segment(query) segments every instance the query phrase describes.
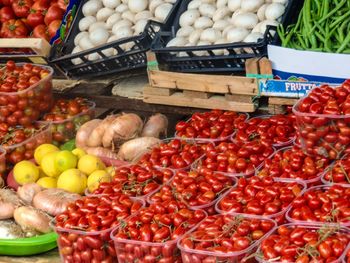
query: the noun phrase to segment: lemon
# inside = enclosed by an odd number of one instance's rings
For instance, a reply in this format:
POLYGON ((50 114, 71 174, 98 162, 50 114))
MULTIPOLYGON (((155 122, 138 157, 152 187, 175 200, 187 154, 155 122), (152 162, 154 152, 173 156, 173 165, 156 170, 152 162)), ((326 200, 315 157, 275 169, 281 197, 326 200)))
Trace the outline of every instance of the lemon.
POLYGON ((57 188, 60 188, 72 193, 83 194, 86 188, 87 184, 87 178, 85 174, 79 170, 77 169, 69 169, 65 171, 58 177, 57 184, 57 188))
POLYGON ((112 166, 110 166, 106 168, 106 171, 109 175, 114 176, 116 169, 116 167, 112 166))
POLYGON ((92 155, 88 155, 88 154, 81 157, 78 162, 78 169, 84 173, 88 175, 92 174, 94 171, 99 170, 104 170, 105 168, 105 164, 97 157, 92 155))
POLYGON ((48 176, 43 172, 43 171, 41 167, 38 167, 39 171, 39 178, 46 177, 48 176))
POLYGON ((32 162, 24 160, 16 164, 13 170, 13 172, 14 178, 17 183, 21 185, 28 183, 33 183, 37 181, 39 177, 39 168, 32 162))
POLYGON ((57 186, 57 182, 56 178, 50 177, 41 177, 43 178, 39 178, 39 179, 36 183, 40 186, 44 188, 56 188, 57 186))
POLYGON ((71 152, 78 157, 79 160, 82 156, 86 155, 86 153, 83 149, 79 148, 76 148, 71 152))
POLYGON ((55 158, 55 165, 60 172, 64 172, 64 171, 69 169, 76 168, 77 163, 78 159, 76 155, 75 155, 71 152, 67 150, 63 150, 63 151, 58 152, 55 158))
POLYGON ((44 156, 51 152, 59 151, 59 148, 54 145, 50 144, 43 144, 41 145, 35 149, 34 156, 34 158, 37 164, 40 165, 42 160, 44 156))
POLYGON ((90 193, 91 193, 96 190, 101 182, 111 182, 111 177, 107 172, 106 170, 96 170, 88 177, 87 184, 88 189, 90 193))
POLYGON ((44 173, 48 176, 53 177, 57 177, 60 173, 59 169, 56 166, 56 162, 55 160, 58 153, 59 152, 50 152, 43 157, 41 161, 41 167, 44 173))

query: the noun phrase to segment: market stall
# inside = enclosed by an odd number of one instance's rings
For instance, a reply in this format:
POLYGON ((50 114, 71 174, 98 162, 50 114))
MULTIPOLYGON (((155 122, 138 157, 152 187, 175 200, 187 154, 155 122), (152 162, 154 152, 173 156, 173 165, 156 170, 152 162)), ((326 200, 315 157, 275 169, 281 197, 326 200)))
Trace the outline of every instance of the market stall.
POLYGON ((69 1, 23 0, 1 0, 0 5, 0 108, 0 242, 0 262, 58 262, 71 263, 100 262, 139 263, 302 262, 350 263, 350 158, 350 125, 348 119, 350 103, 349 39, 350 1, 278 0, 73 0, 69 1))

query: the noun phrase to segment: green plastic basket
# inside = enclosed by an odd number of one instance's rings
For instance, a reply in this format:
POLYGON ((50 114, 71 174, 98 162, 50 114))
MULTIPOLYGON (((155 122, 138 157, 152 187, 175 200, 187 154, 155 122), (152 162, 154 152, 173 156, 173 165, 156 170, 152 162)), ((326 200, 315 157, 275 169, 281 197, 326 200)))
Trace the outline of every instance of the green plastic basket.
POLYGON ((58 235, 54 232, 49 233, 35 237, 28 238, 8 239, 0 239, 0 255, 17 256, 28 256, 43 253, 53 249, 57 247, 57 242, 58 235))

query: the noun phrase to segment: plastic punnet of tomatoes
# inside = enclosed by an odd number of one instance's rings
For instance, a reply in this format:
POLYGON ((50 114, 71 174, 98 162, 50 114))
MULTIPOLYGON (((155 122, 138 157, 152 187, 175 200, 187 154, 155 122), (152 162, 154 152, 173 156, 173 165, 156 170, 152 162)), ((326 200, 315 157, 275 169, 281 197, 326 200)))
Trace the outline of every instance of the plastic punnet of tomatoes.
POLYGON ((244 122, 248 119, 249 115, 245 113, 238 113, 230 111, 213 110, 208 112, 197 112, 193 114, 189 120, 185 121, 181 121, 177 123, 175 136, 182 138, 189 138, 194 139, 199 142, 216 142, 228 140, 234 133, 238 127, 239 123, 244 122))
POLYGON ((295 114, 289 114, 287 115, 266 115, 252 118, 246 121, 239 124, 238 129, 233 138, 238 141, 248 142, 249 141, 258 140, 267 141, 275 147, 280 147, 287 146, 292 144, 295 138, 295 114))
POLYGON ((4 132, 0 131, 0 141, 1 145, 6 151, 6 160, 8 163, 13 165, 23 160, 29 160, 33 158, 35 148, 42 144, 49 143, 52 141, 51 130, 50 124, 41 124, 37 122, 32 125, 25 128, 20 126, 8 128, 8 132, 4 132))
POLYGON ((308 222, 316 225, 331 224, 340 224, 346 226, 350 226, 350 185, 346 185, 334 184, 335 185, 321 186, 315 186, 308 189, 300 196, 293 201, 291 206, 286 213, 286 217, 289 222, 298 223, 308 222))
POLYGON ((308 224, 294 224, 293 223, 279 226, 267 237, 260 243, 256 256, 257 262, 275 262, 279 263, 284 262, 294 262, 299 263, 306 262, 329 263, 340 263, 345 253, 350 240, 350 233, 348 228, 329 226, 316 226, 308 224))
POLYGON ((222 142, 217 145, 209 144, 205 145, 205 155, 191 166, 194 169, 198 169, 199 171, 206 170, 216 171, 232 177, 253 176, 267 158, 273 154, 276 150, 269 144, 264 144, 259 141, 241 142, 236 141, 234 142, 222 142))
POLYGON ((115 249, 117 254, 119 263, 134 263, 136 258, 141 262, 157 262, 161 263, 168 262, 181 262, 181 258, 180 251, 177 247, 177 242, 186 232, 190 230, 206 217, 206 213, 202 210, 192 210, 185 208, 184 204, 173 201, 152 204, 148 207, 142 208, 137 215, 132 216, 123 222, 117 229, 113 230, 111 235, 115 245, 115 249))
POLYGON ((122 194, 112 197, 107 196, 95 197, 93 196, 85 197, 68 205, 65 212, 56 216, 54 228, 59 236, 57 241, 62 262, 66 263, 87 262, 117 262, 117 257, 113 242, 110 236, 112 230, 119 225, 122 221, 131 215, 137 213, 139 209, 143 207, 144 203, 142 200, 134 199, 122 194))
POLYGON ((341 184, 350 185, 350 158, 349 154, 346 154, 342 159, 338 160, 337 160, 326 168, 321 178, 324 185, 325 183, 326 185, 335 183, 337 184, 341 184))
POLYGON ((149 152, 143 153, 137 159, 139 165, 158 168, 160 169, 165 168, 169 168, 175 170, 184 170, 189 169, 194 162, 203 156, 206 144, 199 144, 192 140, 184 140, 173 138, 175 139, 167 139, 163 140, 160 144, 154 147, 149 152))
POLYGON ((25 127, 30 126, 34 121, 38 120, 40 115, 49 111, 52 105, 52 80, 53 68, 46 66, 20 63, 16 64, 12 61, 8 61, 5 67, 0 70, 1 77, 0 84, 0 115, 1 131, 17 125, 21 125, 25 127))
POLYGON ((151 167, 144 167, 136 164, 122 167, 116 169, 113 176, 112 182, 105 182, 100 184, 98 189, 97 189, 91 194, 96 195, 112 195, 120 193, 130 196, 145 199, 150 195, 156 191, 165 183, 169 181, 173 177, 174 173, 171 169, 163 169, 159 170, 151 167))
POLYGON ((255 176, 248 179, 242 177, 237 180, 237 184, 225 193, 216 204, 215 208, 218 213, 243 214, 262 216, 274 219, 280 224, 284 222, 285 218, 285 213, 294 199, 302 194, 306 187, 305 183, 285 181, 281 179, 270 177, 259 177, 255 176))
POLYGON ((347 251, 344 256, 342 260, 342 263, 350 263, 350 244, 349 247, 348 246, 347 251))
POLYGON ((258 177, 271 176, 276 178, 287 179, 299 182, 301 181, 308 185, 307 186, 320 184, 321 176, 324 172, 325 168, 330 164, 330 160, 324 157, 320 156, 309 156, 304 153, 298 146, 290 146, 277 150, 276 153, 270 158, 266 159, 263 166, 257 173, 258 177))
POLYGON ((52 123, 52 130, 53 144, 60 145, 74 138, 78 129, 86 122, 94 118, 95 114, 95 103, 82 98, 76 98, 71 100, 65 100, 61 99, 55 102, 54 106, 49 113, 45 114, 40 122, 45 123, 52 123))
POLYGON ((219 197, 235 184, 237 180, 232 177, 228 177, 222 174, 206 170, 205 174, 198 171, 193 170, 191 171, 178 171, 169 183, 161 187, 159 191, 148 197, 147 201, 151 204, 154 203, 161 203, 165 201, 175 200, 183 203, 191 209, 203 209, 209 214, 214 214, 216 210, 214 206, 219 197))
POLYGON ((182 263, 220 262, 234 263, 238 262, 251 262, 249 255, 255 252, 258 244, 262 240, 274 230, 276 226, 276 222, 270 219, 266 219, 250 216, 236 216, 225 214, 227 215, 213 215, 206 218, 194 229, 179 240, 178 245, 181 251, 182 263))
POLYGON ((327 85, 323 85, 315 88, 310 91, 307 96, 299 100, 293 107, 293 111, 296 116, 296 121, 302 149, 307 153, 311 155, 321 155, 330 159, 340 159, 344 153, 350 153, 350 80, 346 80, 340 87, 331 87, 327 85))

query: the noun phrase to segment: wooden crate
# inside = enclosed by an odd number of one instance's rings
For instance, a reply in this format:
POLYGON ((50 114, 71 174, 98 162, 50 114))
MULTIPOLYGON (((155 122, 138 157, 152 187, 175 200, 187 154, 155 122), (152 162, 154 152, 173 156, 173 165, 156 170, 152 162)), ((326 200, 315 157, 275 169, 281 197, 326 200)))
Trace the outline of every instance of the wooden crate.
POLYGON ((12 59, 12 60, 30 62, 38 64, 47 64, 46 58, 47 58, 50 52, 51 46, 46 40, 38 38, 0 38, 0 49, 11 49, 15 51, 19 50, 27 49, 32 51, 28 53, 24 52, 16 52, 10 53, 4 52, 0 52, 0 60, 4 62, 7 60, 12 59))
MULTIPOLYGON (((149 103, 188 107, 202 108, 209 109, 216 108, 220 109, 247 112, 254 112, 258 106, 258 80, 255 75, 264 74, 272 75, 271 63, 267 58, 260 59, 251 59, 246 62, 246 72, 254 77, 227 76, 223 75, 195 74, 161 71, 156 65, 148 70, 149 85, 144 88, 143 96, 145 102, 149 103)), ((154 64, 155 58, 153 53, 148 53, 148 61, 154 64)))

